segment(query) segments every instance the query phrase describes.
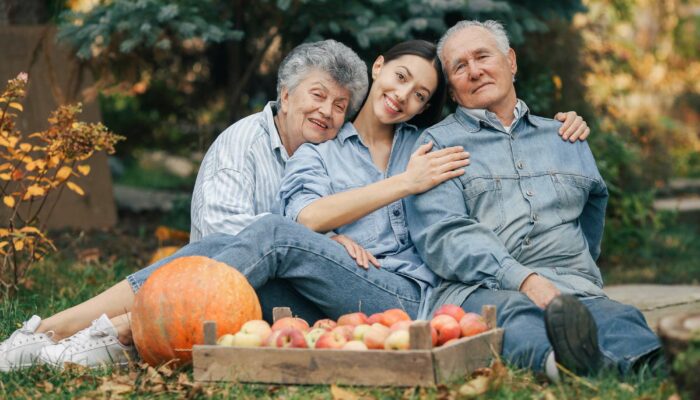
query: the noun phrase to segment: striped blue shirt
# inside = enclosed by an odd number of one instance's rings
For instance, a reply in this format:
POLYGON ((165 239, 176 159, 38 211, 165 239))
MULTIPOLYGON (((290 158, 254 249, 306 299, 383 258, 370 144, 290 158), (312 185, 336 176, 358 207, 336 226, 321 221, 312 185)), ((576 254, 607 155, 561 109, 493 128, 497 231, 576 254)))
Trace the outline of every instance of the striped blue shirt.
POLYGON ((232 125, 219 135, 207 152, 200 167, 193 192, 191 211, 191 227, 190 242, 196 242, 208 235, 216 233, 237 234, 260 216, 270 213, 280 213, 279 201, 277 196, 284 167, 289 157, 282 143, 274 123, 274 102, 269 102, 262 111, 242 119, 232 125))

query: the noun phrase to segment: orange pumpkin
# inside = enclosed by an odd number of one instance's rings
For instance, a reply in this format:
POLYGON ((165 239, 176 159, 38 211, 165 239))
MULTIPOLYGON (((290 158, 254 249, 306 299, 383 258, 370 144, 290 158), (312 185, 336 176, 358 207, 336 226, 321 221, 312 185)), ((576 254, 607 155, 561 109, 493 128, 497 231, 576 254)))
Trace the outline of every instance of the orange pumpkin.
POLYGON ((203 322, 208 320, 217 321, 217 338, 225 333, 237 332, 246 321, 262 318, 261 308, 256 293, 243 275, 232 267, 209 258, 200 256, 190 256, 175 259, 154 272, 137 293, 132 310, 132 332, 136 347, 143 360, 154 366, 176 359, 176 365, 190 364, 192 357, 191 351, 193 344, 203 344, 203 322))

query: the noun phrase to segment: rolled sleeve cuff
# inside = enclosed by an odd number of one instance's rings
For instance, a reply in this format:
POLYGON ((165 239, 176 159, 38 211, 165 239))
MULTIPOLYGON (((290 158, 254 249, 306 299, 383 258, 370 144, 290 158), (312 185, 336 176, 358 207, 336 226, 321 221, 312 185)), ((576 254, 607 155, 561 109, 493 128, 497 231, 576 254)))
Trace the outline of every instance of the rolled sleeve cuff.
POLYGON ((514 261, 507 263, 502 267, 498 276, 498 279, 501 289, 518 291, 520 288, 524 280, 530 275, 535 273, 534 271, 514 261))
POLYGON ((285 206, 284 212, 284 216, 296 222, 300 211, 320 197, 316 195, 305 194, 307 195, 298 195, 290 202, 285 206))

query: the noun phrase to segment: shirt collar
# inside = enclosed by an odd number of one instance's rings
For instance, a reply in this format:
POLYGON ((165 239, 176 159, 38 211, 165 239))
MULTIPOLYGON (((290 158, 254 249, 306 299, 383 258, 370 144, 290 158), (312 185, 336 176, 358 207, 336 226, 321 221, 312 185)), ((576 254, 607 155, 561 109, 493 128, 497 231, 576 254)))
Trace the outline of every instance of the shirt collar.
MULTIPOLYGON (((360 138, 359 133, 351 122, 346 122, 341 128, 336 138, 342 143, 354 136, 360 138)), ((395 126, 394 134, 400 134, 406 131, 414 131, 418 129, 415 125, 410 124, 406 123, 400 123, 395 126)))
POLYGON ((264 124, 263 128, 268 134, 270 138, 270 147, 273 152, 277 149, 285 162, 289 157, 285 147, 283 145, 273 117, 277 114, 276 102, 270 101, 265 106, 263 110, 264 124))
MULTIPOLYGON (((494 113, 484 109, 469 109, 459 106, 457 109, 456 115, 461 122, 465 123, 470 131, 475 132, 481 129, 481 124, 483 123, 499 129, 505 129, 500 121, 494 113)), ((514 111, 515 118, 511 124, 511 128, 520 118, 524 118, 534 126, 539 126, 530 116, 530 112, 528 107, 522 100, 518 99, 514 111)))

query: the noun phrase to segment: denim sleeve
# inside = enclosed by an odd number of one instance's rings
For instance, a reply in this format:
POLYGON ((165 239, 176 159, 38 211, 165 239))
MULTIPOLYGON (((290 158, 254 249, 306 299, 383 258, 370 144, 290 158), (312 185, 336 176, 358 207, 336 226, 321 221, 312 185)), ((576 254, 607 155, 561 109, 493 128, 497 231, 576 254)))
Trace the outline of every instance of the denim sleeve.
MULTIPOLYGON (((518 290, 526 277, 535 272, 523 266, 510 255, 504 245, 493 232, 470 216, 463 197, 462 185, 458 178, 443 183, 424 193, 406 198, 407 217, 410 234, 422 258, 436 274, 444 279, 458 281, 469 284, 481 284, 491 289, 518 290)), ((430 139, 434 142, 433 151, 443 147, 428 133, 424 133, 422 138, 417 141, 416 147, 430 139)))
POLYGON ((317 199, 330 195, 332 191, 331 180, 328 174, 326 166, 322 157, 315 145, 309 144, 303 144, 287 162, 281 183, 279 195, 284 216, 296 221, 301 210, 317 199))
POLYGON ((591 169, 590 173, 594 178, 595 183, 590 192, 586 203, 579 219, 582 231, 588 243, 590 253, 593 259, 597 260, 601 252, 601 246, 604 228, 606 208, 609 196, 608 190, 606 185, 596 166, 595 160, 588 145, 582 146, 582 158, 587 166, 591 169))

